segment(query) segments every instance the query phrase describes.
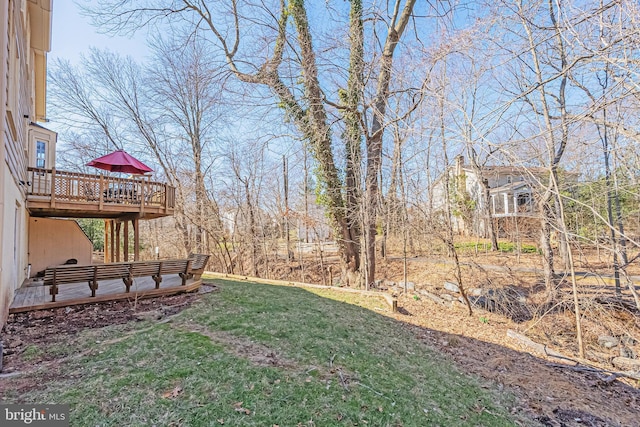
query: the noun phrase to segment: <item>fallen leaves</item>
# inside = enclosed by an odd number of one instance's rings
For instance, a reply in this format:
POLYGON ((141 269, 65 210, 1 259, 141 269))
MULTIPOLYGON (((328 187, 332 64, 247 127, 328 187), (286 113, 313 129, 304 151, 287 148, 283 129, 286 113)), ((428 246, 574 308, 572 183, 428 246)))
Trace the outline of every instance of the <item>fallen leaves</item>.
POLYGON ((173 389, 162 394, 162 398, 167 399, 174 399, 178 397, 183 392, 183 388, 182 387, 178 385, 173 388, 173 389))
POLYGON ((249 415, 251 414, 251 410, 248 409, 243 407, 243 402, 237 402, 233 405, 235 411, 243 413, 247 415, 249 415))

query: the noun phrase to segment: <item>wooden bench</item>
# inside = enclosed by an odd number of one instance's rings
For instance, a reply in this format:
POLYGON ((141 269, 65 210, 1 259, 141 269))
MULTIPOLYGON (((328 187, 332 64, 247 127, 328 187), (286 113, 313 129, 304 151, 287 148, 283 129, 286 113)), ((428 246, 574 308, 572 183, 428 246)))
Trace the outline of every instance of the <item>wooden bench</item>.
POLYGON ((162 280, 162 275, 171 274, 178 274, 182 281, 182 286, 185 286, 188 279, 192 261, 188 259, 180 259, 176 260, 166 259, 168 260, 143 261, 128 263, 130 269, 130 273, 125 283, 126 288, 128 293, 134 277, 145 277, 150 276, 155 282, 156 289, 158 289, 162 280))
POLYGON ((118 264, 98 264, 94 265, 67 265, 50 267, 45 270, 44 283, 45 286, 50 286, 49 292, 52 296, 52 302, 55 302, 55 298, 58 293, 58 285, 65 284, 87 282, 91 291, 91 296, 95 297, 96 290, 98 289, 98 281, 102 280, 125 279, 128 275, 128 270, 126 265, 118 264))
POLYGON ((190 273, 191 277, 196 277, 196 279, 199 279, 205 269, 209 259, 211 255, 205 254, 195 254, 191 253, 188 258, 192 261, 190 273))
POLYGON ((172 274, 178 274, 182 281, 181 285, 185 286, 187 280, 197 274, 192 271, 192 259, 184 259, 172 260, 145 261, 88 265, 65 265, 46 268, 43 285, 50 286, 49 292, 52 296, 51 302, 55 302, 55 298, 58 293, 58 286, 64 284, 87 282, 91 291, 91 296, 95 297, 99 281, 119 279, 123 280, 127 292, 129 292, 135 277, 151 277, 155 282, 155 288, 159 288, 163 275, 172 274))

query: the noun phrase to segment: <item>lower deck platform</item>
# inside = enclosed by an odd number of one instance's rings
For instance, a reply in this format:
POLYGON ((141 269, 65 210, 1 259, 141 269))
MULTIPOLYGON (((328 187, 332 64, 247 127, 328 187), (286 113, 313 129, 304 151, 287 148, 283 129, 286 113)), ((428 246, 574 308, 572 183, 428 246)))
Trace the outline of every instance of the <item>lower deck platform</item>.
POLYGON ((95 297, 91 297, 91 291, 87 283, 75 283, 59 285, 56 301, 52 302, 48 286, 38 285, 36 281, 23 286, 15 291, 14 299, 10 307, 9 313, 16 313, 29 311, 116 300, 142 298, 196 291, 200 288, 202 281, 198 278, 187 280, 186 285, 182 286, 182 279, 177 275, 168 275, 163 277, 160 288, 156 289, 154 280, 150 277, 135 278, 129 293, 125 291, 125 285, 121 279, 100 281, 95 297))

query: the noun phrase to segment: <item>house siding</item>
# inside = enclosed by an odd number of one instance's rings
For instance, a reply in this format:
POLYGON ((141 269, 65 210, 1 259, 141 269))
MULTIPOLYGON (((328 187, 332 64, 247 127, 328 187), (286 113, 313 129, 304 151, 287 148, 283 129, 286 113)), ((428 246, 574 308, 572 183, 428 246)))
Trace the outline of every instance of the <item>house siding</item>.
MULTIPOLYGON (((25 22, 21 8, 21 1, 11 0, 9 2, 12 26, 15 34, 9 36, 10 42, 7 48, 8 67, 9 71, 6 82, 9 92, 15 91, 15 96, 8 98, 7 109, 12 112, 6 119, 5 129, 9 128, 9 137, 6 141, 6 162, 17 185, 20 181, 26 181, 26 172, 27 158, 26 154, 27 142, 27 127, 32 108, 32 90, 31 77, 32 73, 28 68, 28 63, 27 59, 31 53, 28 43, 29 38, 25 34, 25 22), (11 134, 13 128, 16 132, 15 137, 11 134)), ((26 192, 21 188, 23 200, 26 192)))
POLYGON ((5 323, 8 313, 8 308, 13 298, 14 292, 26 278, 27 260, 27 235, 26 230, 28 218, 23 195, 11 176, 8 168, 4 168, 4 186, 3 191, 4 195, 3 218, 2 259, 2 268, 0 282, 0 320, 5 323))
POLYGON ((29 218, 29 238, 28 242, 29 254, 29 261, 31 265, 31 277, 50 266, 63 264, 70 259, 76 259, 79 264, 91 264, 93 244, 75 220, 44 218, 29 218), (52 246, 59 249, 55 251, 51 251, 52 246))
POLYGON ((6 269, 3 267, 4 263, 5 230, 5 193, 4 193, 6 165, 5 158, 7 136, 6 115, 7 92, 8 88, 6 84, 8 80, 8 58, 6 54, 8 41, 8 2, 0 2, 0 81, 5 86, 0 88, 0 123, 3 127, 0 135, 3 139, 0 142, 0 157, 3 161, 0 173, 0 281, 0 326, 3 325, 8 314, 7 310, 12 298, 13 291, 10 286, 6 285, 8 278, 5 278, 6 269))
POLYGON ((21 285, 27 276, 28 260, 27 248, 29 215, 26 206, 26 184, 28 153, 29 123, 34 120, 36 102, 44 103, 44 93, 36 99, 34 78, 35 74, 35 55, 45 55, 45 51, 34 49, 31 45, 31 20, 33 16, 44 17, 47 21, 42 28, 37 28, 44 41, 48 41, 48 36, 51 2, 47 0, 36 2, 21 0, 1 0, 0 5, 0 89, 0 118, 2 143, 0 149, 0 157, 3 161, 0 173, 0 264, 0 328, 6 322, 9 306, 12 301, 15 289, 21 285))

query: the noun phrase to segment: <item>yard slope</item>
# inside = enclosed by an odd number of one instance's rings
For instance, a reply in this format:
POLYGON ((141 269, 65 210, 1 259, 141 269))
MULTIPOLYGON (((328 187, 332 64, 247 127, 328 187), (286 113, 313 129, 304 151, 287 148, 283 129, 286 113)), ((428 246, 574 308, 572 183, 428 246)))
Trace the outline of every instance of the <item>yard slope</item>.
MULTIPOLYGON (((4 402, 36 402, 69 403, 72 409, 71 426, 223 425, 228 426, 450 426, 503 426, 536 424, 518 417, 515 399, 464 373, 395 320, 378 313, 389 309, 384 301, 367 298, 363 307, 326 298, 304 289, 290 287, 216 280, 219 291, 205 295, 194 305, 163 323, 152 321, 139 323, 125 333, 120 326, 89 330, 69 339, 65 348, 55 348, 62 360, 55 367, 55 377, 36 370, 28 375, 43 377, 42 386, 21 395, 4 393, 4 402)), ((46 353, 51 347, 31 351, 46 353)))

